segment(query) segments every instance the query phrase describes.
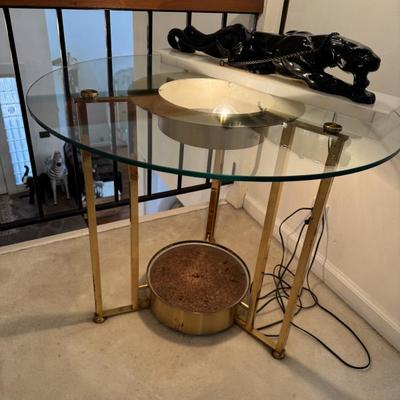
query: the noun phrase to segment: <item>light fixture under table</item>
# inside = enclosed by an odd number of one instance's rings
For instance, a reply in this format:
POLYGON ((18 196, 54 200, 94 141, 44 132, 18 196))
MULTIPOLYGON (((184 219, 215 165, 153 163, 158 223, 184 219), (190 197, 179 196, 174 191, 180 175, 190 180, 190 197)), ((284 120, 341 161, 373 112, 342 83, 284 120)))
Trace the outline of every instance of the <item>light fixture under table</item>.
MULTIPOLYGON (((27 102, 30 112, 37 123, 57 137, 81 149, 85 186, 95 304, 94 322, 100 323, 109 317, 140 310, 149 306, 148 284, 139 285, 139 260, 138 167, 178 175, 178 187, 182 185, 182 176, 200 177, 212 180, 207 225, 204 244, 213 244, 221 181, 271 182, 271 186, 251 289, 248 297, 237 303, 234 309, 234 321, 247 332, 270 348, 275 359, 283 358, 291 324, 317 232, 332 185, 334 177, 363 171, 383 163, 396 155, 400 148, 400 118, 397 112, 386 114, 375 112, 373 118, 359 119, 331 110, 326 110, 289 99, 279 98, 242 87, 233 83, 206 78, 163 63, 158 56, 133 56, 97 60, 80 63, 47 74, 34 83, 27 94, 27 102), (92 171, 92 153, 129 165, 130 194, 131 276, 131 304, 111 309, 103 309, 95 199, 92 171), (271 339, 256 329, 255 322, 258 299, 261 289, 281 195, 283 182, 314 180, 320 181, 278 338, 271 339), (184 166, 183 147, 190 146, 192 159, 203 160, 208 150, 208 162, 184 166), (147 146, 157 150, 145 155, 143 151, 147 146), (172 154, 176 144, 180 146, 178 156, 172 154), (77 76, 79 81, 69 82, 68 76, 77 76), (153 116, 158 122, 159 131, 153 124, 153 116)), ((194 333, 204 333, 200 322, 194 333)))

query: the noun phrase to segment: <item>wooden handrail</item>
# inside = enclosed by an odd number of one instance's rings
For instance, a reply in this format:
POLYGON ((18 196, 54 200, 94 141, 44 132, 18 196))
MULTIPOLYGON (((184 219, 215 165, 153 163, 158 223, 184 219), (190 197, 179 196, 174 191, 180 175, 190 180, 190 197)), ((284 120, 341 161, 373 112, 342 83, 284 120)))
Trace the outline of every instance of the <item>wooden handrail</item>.
POLYGON ((114 9, 137 10, 164 11, 181 11, 204 12, 221 12, 244 13, 262 13, 264 0, 52 0, 0 0, 0 7, 21 8, 54 8, 87 9, 114 9))

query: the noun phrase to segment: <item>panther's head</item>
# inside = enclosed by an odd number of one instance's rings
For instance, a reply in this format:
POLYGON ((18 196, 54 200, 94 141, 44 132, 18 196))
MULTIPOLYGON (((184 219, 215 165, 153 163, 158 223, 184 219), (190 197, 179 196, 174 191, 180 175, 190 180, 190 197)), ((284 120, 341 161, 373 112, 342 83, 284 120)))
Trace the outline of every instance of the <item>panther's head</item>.
POLYGON ((355 101, 363 103, 372 104, 375 102, 375 95, 371 92, 365 90, 370 83, 367 77, 368 73, 378 70, 381 61, 379 57, 368 47, 355 41, 348 39, 336 33, 329 34, 325 48, 330 54, 331 66, 336 66, 342 70, 353 74, 354 80, 351 97, 355 101))
POLYGON ((378 70, 381 60, 372 50, 372 49, 362 44, 344 37, 336 33, 330 35, 329 46, 329 50, 331 51, 335 64, 344 71, 356 74, 358 73, 367 75, 370 72, 378 70))

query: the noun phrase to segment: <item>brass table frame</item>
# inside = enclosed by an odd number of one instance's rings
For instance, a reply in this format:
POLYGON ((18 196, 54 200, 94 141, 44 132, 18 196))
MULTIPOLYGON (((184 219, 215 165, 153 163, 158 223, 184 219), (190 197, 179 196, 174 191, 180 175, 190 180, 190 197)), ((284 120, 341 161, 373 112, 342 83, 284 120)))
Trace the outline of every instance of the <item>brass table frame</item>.
MULTIPOLYGON (((261 333, 254 326, 258 301, 262 286, 279 205, 283 182, 272 182, 258 252, 254 276, 251 288, 249 304, 240 303, 246 317, 237 316, 236 323, 252 336, 270 348, 275 359, 285 358, 285 349, 299 294, 304 282, 307 266, 309 262, 319 226, 328 198, 334 178, 324 178, 320 182, 295 273, 278 338, 274 340, 261 333)), ((131 280, 131 304, 111 309, 104 310, 102 296, 101 277, 93 175, 91 152, 81 149, 83 163, 90 248, 95 304, 94 322, 103 323, 106 318, 139 310, 148 307, 147 298, 140 300, 139 291, 147 289, 147 285, 139 285, 139 224, 138 201, 138 170, 136 166, 129 165, 130 199, 130 258, 131 280)), ((276 174, 284 170, 288 151, 292 143, 296 127, 303 128, 332 138, 326 162, 326 168, 331 168, 336 166, 348 136, 340 133, 341 126, 329 121, 321 127, 294 121, 284 127, 275 169, 276 174)), ((87 103, 104 103, 127 102, 130 138, 134 140, 136 127, 135 121, 136 107, 133 97, 99 97, 96 91, 88 89, 81 92, 81 96, 74 99, 76 105, 79 130, 83 144, 89 145, 87 103)), ((205 239, 213 243, 221 182, 215 178, 212 182, 205 239)), ((224 150, 217 150, 214 162, 214 173, 222 172, 224 150)), ((129 150, 133 156, 136 149, 136 143, 129 143, 129 150)))

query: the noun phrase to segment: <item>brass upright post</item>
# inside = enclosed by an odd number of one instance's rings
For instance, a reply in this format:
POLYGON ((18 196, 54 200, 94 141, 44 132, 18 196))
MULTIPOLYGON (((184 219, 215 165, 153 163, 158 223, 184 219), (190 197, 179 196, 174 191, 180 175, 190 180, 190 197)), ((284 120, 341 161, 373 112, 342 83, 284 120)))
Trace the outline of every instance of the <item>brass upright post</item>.
MULTIPOLYGON (((131 282, 131 298, 133 311, 139 309, 139 220, 138 197, 138 170, 136 166, 130 165, 129 168, 130 196, 130 248, 131 282)), ((129 151, 132 156, 137 153, 136 110, 136 106, 133 102, 128 100, 128 123, 129 145, 129 151)))
MULTIPOLYGON (((95 197, 93 177, 92 157, 90 152, 82 150, 81 152, 82 156, 83 170, 85 185, 86 204, 88 221, 89 236, 92 271, 95 305, 95 311, 94 320, 97 324, 104 322, 101 280, 100 264, 96 214, 95 197)), ((87 104, 83 101, 77 103, 77 112, 82 144, 90 144, 88 127, 87 104)), ((81 98, 93 98, 97 96, 97 92, 93 91, 81 91, 81 98)))
MULTIPOLYGON (((206 230, 205 239, 210 242, 215 242, 214 234, 217 215, 221 184, 221 180, 213 179, 211 185, 211 191, 209 204, 207 224, 206 230)), ((224 160, 224 150, 216 150, 213 172, 214 174, 218 174, 222 173, 224 160)))
MULTIPOLYGON (((248 332, 252 331, 257 307, 259 294, 261 290, 272 237, 282 189, 282 182, 273 182, 271 186, 265 218, 262 232, 259 247, 255 270, 251 290, 249 307, 245 327, 248 332)), ((287 149, 290 148, 293 139, 295 128, 293 125, 289 124, 283 129, 275 170, 278 173, 283 170, 287 156, 287 149)))
POLYGON ((249 307, 247 315, 246 327, 247 331, 253 328, 258 299, 261 289, 264 277, 264 274, 271 244, 275 222, 282 190, 282 182, 274 182, 271 186, 265 218, 259 246, 255 270, 251 290, 249 307))
POLYGON ((292 320, 295 312, 299 293, 303 285, 306 270, 315 240, 319 224, 321 220, 333 181, 333 178, 321 180, 314 205, 312 210, 312 214, 300 255, 288 301, 285 311, 282 325, 280 331, 278 341, 273 354, 275 358, 280 358, 284 356, 283 352, 286 345, 292 320))

